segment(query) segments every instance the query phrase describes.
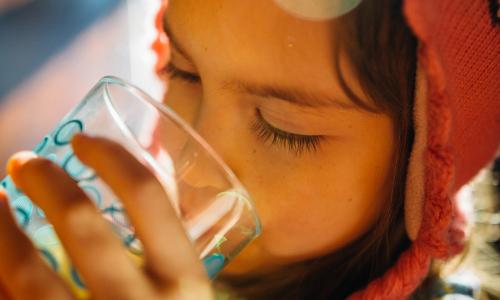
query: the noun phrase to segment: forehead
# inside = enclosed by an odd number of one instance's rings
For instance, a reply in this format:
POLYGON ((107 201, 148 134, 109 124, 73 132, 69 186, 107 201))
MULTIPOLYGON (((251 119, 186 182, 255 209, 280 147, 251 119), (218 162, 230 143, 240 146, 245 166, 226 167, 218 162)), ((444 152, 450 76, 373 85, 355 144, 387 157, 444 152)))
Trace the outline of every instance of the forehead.
POLYGON ((167 11, 167 20, 173 32, 199 69, 217 69, 221 74, 230 75, 260 76, 260 80, 273 81, 289 80, 293 77, 300 78, 300 84, 313 84, 321 86, 323 81, 325 88, 331 88, 334 80, 333 71, 333 21, 311 21, 298 18, 287 13, 270 0, 216 0, 208 1, 186 0, 172 0, 167 11))

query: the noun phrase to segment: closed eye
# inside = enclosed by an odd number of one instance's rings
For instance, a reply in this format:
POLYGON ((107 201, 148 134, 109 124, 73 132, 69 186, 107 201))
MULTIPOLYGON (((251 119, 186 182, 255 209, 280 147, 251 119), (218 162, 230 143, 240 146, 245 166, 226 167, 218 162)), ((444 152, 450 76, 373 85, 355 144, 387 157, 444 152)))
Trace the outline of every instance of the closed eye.
POLYGON ((255 114, 255 119, 251 127, 252 131, 254 131, 261 140, 265 142, 269 142, 271 145, 283 148, 298 156, 306 152, 312 153, 318 151, 322 143, 325 139, 325 137, 320 135, 304 135, 292 133, 286 131, 275 127, 268 123, 263 117, 259 109, 256 109, 255 114))
POLYGON ((161 72, 162 75, 166 75, 171 79, 180 79, 184 81, 189 83, 200 84, 201 82, 201 78, 198 74, 183 70, 174 65, 172 62, 169 62, 161 72))

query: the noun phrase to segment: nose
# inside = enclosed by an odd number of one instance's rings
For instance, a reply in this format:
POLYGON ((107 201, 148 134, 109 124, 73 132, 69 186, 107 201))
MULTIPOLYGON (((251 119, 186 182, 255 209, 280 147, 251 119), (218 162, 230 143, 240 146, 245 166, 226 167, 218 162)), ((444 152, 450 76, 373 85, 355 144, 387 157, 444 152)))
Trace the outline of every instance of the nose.
POLYGON ((220 127, 220 123, 214 125, 214 121, 217 122, 217 118, 204 113, 198 114, 196 118, 190 120, 190 129, 172 119, 164 117, 160 117, 157 121, 151 143, 148 149, 158 159, 161 153, 166 153, 169 157, 168 161, 171 161, 172 166, 162 166, 163 168, 172 169, 176 175, 177 179, 197 188, 208 187, 221 189, 226 187, 228 183, 226 171, 228 167, 225 166, 220 154, 220 150, 222 150, 220 141, 224 139, 221 130, 214 127, 220 127), (191 134, 194 128, 193 137, 191 134))
MULTIPOLYGON (((237 151, 231 151, 235 146, 234 131, 226 125, 233 123, 234 119, 224 124, 220 123, 226 119, 220 117, 220 110, 224 108, 219 107, 219 111, 213 108, 199 111, 195 118, 190 119, 190 127, 194 129, 194 138, 187 129, 174 122, 161 121, 157 123, 155 137, 156 149, 160 148, 167 153, 174 171, 179 213, 191 239, 196 240, 196 244, 204 249, 215 239, 214 233, 218 234, 232 226, 242 216, 244 208, 248 210, 245 192, 241 190, 229 166, 222 161, 232 155, 236 155, 237 151)), ((255 225, 255 219, 252 214, 248 214, 253 217, 248 218, 248 229, 255 225)))
POLYGON ((226 134, 228 128, 223 125, 222 108, 202 106, 190 124, 200 139, 195 138, 186 140, 182 146, 179 155, 177 173, 179 178, 191 185, 200 188, 212 188, 221 189, 228 188, 229 182, 228 176, 232 176, 232 172, 227 173, 229 168, 226 154, 230 148, 231 140, 226 134))
POLYGON ((200 110, 196 117, 191 119, 191 128, 195 131, 192 136, 190 130, 169 119, 160 119, 157 124, 154 140, 156 145, 157 153, 159 148, 168 154, 173 166, 177 188, 178 207, 182 216, 195 215, 202 210, 210 199, 215 199, 219 193, 233 189, 232 174, 223 161, 210 144, 216 143, 219 147, 223 134, 220 129, 216 115, 200 110))
POLYGON ((193 139, 188 139, 182 148, 177 158, 174 162, 177 180, 182 183, 198 189, 215 189, 221 191, 230 187, 231 182, 228 174, 223 164, 222 159, 218 158, 216 153, 210 148, 207 143, 201 140, 197 141, 193 139))

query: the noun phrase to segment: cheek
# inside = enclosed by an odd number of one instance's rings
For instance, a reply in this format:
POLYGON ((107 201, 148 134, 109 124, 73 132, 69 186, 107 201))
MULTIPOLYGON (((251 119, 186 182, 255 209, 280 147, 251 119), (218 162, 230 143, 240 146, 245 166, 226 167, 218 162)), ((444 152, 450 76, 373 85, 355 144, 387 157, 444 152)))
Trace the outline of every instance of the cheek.
POLYGON ((348 180, 336 180, 330 176, 334 183, 322 182, 319 177, 316 183, 306 185, 302 182, 311 182, 311 177, 302 179, 307 180, 288 181, 287 186, 274 192, 274 196, 264 200, 267 204, 263 204, 262 211, 263 232, 262 241, 266 248, 272 255, 300 259, 324 254, 339 248, 353 240, 366 230, 378 214, 380 204, 377 200, 367 196, 368 192, 357 189, 351 189, 353 183, 348 180), (331 185, 329 189, 325 189, 326 185, 331 185))
POLYGON ((346 245, 368 231, 378 216, 390 190, 387 183, 390 171, 392 152, 392 144, 388 143, 380 148, 353 143, 332 146, 331 155, 317 163, 300 164, 293 166, 284 166, 280 163, 270 164, 267 170, 258 170, 261 175, 260 185, 256 187, 255 198, 263 224, 263 231, 260 242, 263 248, 273 256, 295 261, 326 254, 346 245))

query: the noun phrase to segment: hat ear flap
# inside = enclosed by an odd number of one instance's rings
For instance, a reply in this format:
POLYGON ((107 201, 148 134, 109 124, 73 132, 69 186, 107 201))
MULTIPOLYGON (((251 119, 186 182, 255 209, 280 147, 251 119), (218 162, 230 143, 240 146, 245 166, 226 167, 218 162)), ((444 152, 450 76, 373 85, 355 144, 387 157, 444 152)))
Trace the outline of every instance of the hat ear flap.
POLYGON ((411 240, 416 240, 422 222, 425 197, 425 157, 427 146, 427 90, 427 79, 423 68, 419 62, 417 62, 416 80, 415 81, 414 105, 412 114, 414 126, 414 140, 408 163, 405 192, 405 198, 404 209, 406 230, 408 235, 411 240))

